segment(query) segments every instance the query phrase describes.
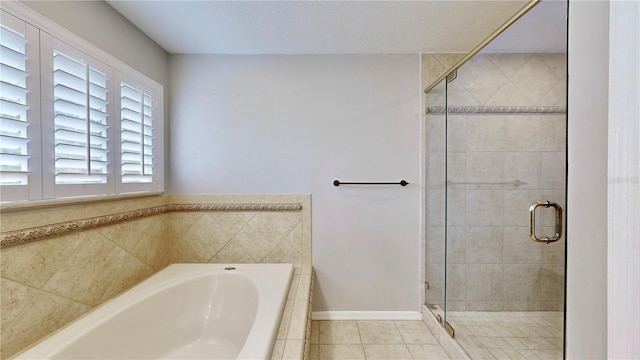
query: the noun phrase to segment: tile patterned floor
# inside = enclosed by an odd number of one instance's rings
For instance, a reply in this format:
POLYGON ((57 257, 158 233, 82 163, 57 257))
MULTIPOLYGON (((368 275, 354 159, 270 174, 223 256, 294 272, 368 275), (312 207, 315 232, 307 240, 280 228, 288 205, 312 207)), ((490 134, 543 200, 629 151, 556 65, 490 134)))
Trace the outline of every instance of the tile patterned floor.
POLYGON ((310 353, 310 360, 314 360, 391 359, 400 360, 421 359, 430 359, 437 360, 449 358, 437 341, 422 321, 312 321, 310 353))
POLYGON ((543 312, 447 312, 447 321, 452 325, 456 332, 456 340, 473 360, 516 359, 562 359, 563 339, 563 312, 543 312))

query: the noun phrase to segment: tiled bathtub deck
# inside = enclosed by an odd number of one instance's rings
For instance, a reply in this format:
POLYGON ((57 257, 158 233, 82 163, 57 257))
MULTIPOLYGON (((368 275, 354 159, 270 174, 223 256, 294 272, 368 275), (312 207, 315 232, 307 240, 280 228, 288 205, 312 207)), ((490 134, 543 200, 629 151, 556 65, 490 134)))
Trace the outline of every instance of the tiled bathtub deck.
POLYGON ((271 359, 274 360, 301 360, 305 358, 305 351, 308 355, 308 348, 306 348, 310 334, 310 323, 309 325, 313 283, 313 268, 309 265, 295 266, 295 272, 291 284, 279 328, 271 359))

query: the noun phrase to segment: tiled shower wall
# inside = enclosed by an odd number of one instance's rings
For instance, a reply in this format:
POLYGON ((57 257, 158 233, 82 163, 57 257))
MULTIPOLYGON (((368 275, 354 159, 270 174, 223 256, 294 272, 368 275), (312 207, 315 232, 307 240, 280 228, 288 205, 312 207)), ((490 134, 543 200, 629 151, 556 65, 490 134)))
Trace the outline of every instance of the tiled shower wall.
POLYGON ((6 358, 59 328, 168 265, 177 262, 245 263, 278 262, 292 263, 296 265, 294 281, 310 271, 310 197, 306 195, 221 195, 185 196, 162 196, 80 205, 57 206, 50 208, 6 212, 2 214, 2 234, 12 231, 145 209, 171 204, 280 203, 301 203, 301 211, 205 211, 171 212, 142 218, 2 249, 1 254, 1 359, 6 358))
MULTIPOLYGON (((499 311, 504 310, 561 310, 563 305, 564 240, 550 244, 535 243, 528 238, 528 208, 534 201, 547 200, 558 202, 564 207, 565 192, 565 114, 449 114, 447 128, 447 226, 445 230, 445 175, 445 141, 444 114, 428 114, 426 118, 427 162, 427 280, 432 287, 427 292, 427 303, 441 304, 444 297, 444 235, 447 230, 447 310, 499 311)), ((480 54, 458 70, 457 78, 449 84, 448 106, 542 106, 565 106, 566 54, 480 54)), ((553 220, 551 214, 543 212, 538 220, 543 225, 537 233, 548 234, 553 232, 553 220)), ((443 92, 432 92, 426 97, 427 104, 444 105, 443 92)))

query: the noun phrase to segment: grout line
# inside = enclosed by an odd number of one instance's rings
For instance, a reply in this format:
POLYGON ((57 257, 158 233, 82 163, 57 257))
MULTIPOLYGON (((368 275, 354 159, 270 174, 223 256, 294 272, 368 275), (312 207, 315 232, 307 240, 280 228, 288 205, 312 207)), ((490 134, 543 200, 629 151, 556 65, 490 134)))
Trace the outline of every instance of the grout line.
MULTIPOLYGON (((397 321, 393 321, 394 327, 400 336, 404 345, 407 346, 406 341, 399 328, 397 324, 397 321)), ((408 348, 407 349, 408 351, 408 348)))
POLYGON ((358 320, 355 320, 356 326, 356 328, 358 332, 358 336, 360 340, 360 344, 362 348, 363 353, 366 360, 366 354, 364 349, 364 345, 360 329, 360 325, 358 320))

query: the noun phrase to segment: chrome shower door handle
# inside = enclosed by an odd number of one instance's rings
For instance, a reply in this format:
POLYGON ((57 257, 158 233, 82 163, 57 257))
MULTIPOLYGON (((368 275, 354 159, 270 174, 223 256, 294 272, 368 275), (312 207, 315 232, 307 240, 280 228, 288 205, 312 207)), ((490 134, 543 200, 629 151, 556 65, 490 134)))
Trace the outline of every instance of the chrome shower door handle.
POLYGON ((545 200, 537 202, 531 205, 529 209, 530 216, 529 217, 529 236, 533 241, 540 242, 549 243, 558 241, 562 236, 562 226, 563 211, 561 206, 557 203, 545 200), (538 237, 535 232, 535 209, 540 206, 544 206, 545 208, 554 207, 556 215, 555 218, 555 234, 551 237, 546 236, 544 237, 538 237))

